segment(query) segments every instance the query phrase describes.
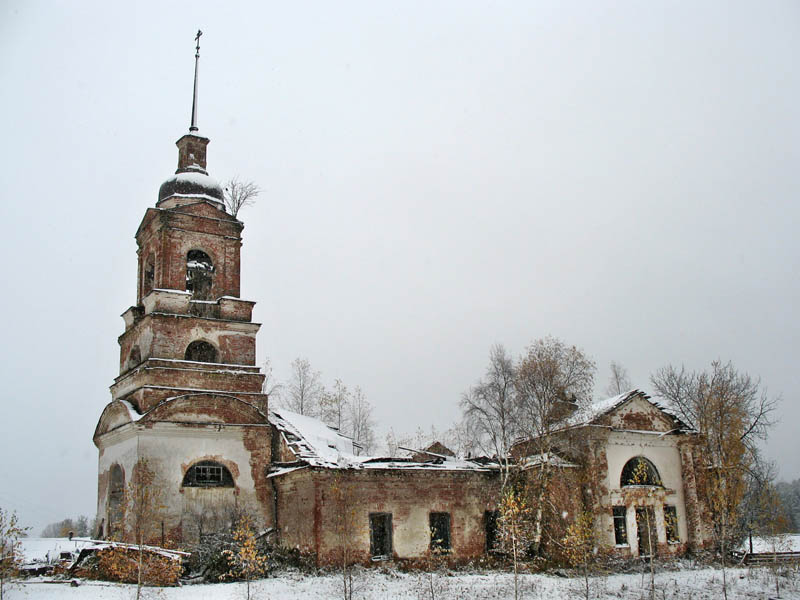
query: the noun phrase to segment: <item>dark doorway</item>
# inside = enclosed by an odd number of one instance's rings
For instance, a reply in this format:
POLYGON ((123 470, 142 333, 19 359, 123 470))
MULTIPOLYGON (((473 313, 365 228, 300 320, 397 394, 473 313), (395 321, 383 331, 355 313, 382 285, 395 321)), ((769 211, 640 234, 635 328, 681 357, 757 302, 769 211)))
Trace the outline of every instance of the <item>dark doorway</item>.
POLYGON ((391 558, 392 552, 392 517, 391 513, 370 513, 369 517, 370 521, 370 531, 371 555, 373 559, 387 559, 391 558))
POLYGON ((650 557, 657 551, 657 532, 655 524, 655 514, 652 507, 636 507, 636 519, 638 539, 638 548, 640 557, 650 557))

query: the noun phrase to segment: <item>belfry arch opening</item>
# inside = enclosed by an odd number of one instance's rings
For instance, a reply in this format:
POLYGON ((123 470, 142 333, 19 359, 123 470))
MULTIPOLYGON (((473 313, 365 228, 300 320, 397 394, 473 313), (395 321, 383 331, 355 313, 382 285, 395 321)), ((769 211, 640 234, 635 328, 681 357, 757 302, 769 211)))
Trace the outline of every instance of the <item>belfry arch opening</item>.
POLYGON ((197 300, 211 300, 214 270, 214 266, 210 256, 201 250, 195 249, 189 251, 187 255, 186 278, 186 290, 192 293, 192 299, 197 300))
POLYGON ((185 360, 190 361, 212 363, 219 362, 217 349, 209 342, 201 340, 196 340, 189 344, 185 352, 185 360))
POLYGON ((663 485, 658 471, 653 463, 643 456, 636 456, 628 461, 623 467, 620 480, 621 487, 638 486, 661 486, 663 485))
POLYGON ((221 464, 213 461, 199 461, 187 470, 182 482, 182 487, 234 487, 233 478, 228 468, 221 464))

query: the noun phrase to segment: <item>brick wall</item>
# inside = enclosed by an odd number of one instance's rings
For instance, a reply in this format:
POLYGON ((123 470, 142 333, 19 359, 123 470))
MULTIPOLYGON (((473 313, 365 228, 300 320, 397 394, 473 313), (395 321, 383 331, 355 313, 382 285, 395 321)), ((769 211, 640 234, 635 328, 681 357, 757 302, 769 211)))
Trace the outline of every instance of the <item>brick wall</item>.
POLYGON ((464 560, 482 555, 485 550, 484 514, 486 510, 494 510, 499 487, 499 476, 495 473, 468 471, 439 471, 388 469, 331 470, 321 469, 302 469, 275 478, 278 495, 278 523, 281 541, 284 545, 317 553, 320 564, 334 563, 340 560, 342 548, 346 546, 354 561, 366 562, 370 560, 369 513, 391 513, 393 529, 392 543, 394 557, 398 559, 414 559, 427 555, 430 541, 429 516, 431 512, 446 512, 451 514, 451 560, 464 560))

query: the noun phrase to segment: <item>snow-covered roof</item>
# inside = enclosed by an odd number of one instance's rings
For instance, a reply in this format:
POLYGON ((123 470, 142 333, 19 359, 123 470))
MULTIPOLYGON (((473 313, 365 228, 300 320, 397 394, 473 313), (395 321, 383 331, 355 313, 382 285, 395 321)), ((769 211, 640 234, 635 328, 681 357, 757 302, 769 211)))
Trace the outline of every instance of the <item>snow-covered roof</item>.
POLYGON ((344 460, 356 458, 352 439, 341 434, 318 419, 296 413, 288 410, 271 411, 270 420, 282 434, 285 441, 297 458, 305 461, 314 466, 337 466, 344 460))
POLYGON ((591 423, 602 416, 610 412, 635 396, 640 395, 646 399, 650 397, 640 391, 635 389, 609 398, 596 400, 586 406, 580 407, 562 421, 564 427, 569 427, 591 423))
POLYGON ((638 397, 648 402, 676 421, 681 429, 690 430, 691 428, 680 420, 673 410, 669 406, 656 402, 646 393, 636 388, 627 392, 609 398, 597 400, 586 406, 579 408, 560 422, 561 427, 567 428, 591 424, 595 422, 600 418, 616 409, 632 399, 638 397))
POLYGON ((526 469, 546 464, 559 468, 571 468, 579 466, 567 460, 552 452, 548 453, 538 454, 524 457, 521 462, 523 469, 526 469))
MULTIPOLYGON (((390 457, 360 456, 355 455, 354 441, 317 419, 282 409, 278 409, 270 412, 270 421, 280 432, 287 445, 298 460, 306 466, 329 468, 346 468, 372 470, 394 469, 415 470, 434 470, 441 471, 454 470, 491 471, 497 468, 496 464, 479 460, 464 460, 448 457, 442 457, 430 462, 415 462, 408 458, 390 457)), ((284 465, 270 473, 271 477, 282 475, 304 467, 294 463, 284 465)))

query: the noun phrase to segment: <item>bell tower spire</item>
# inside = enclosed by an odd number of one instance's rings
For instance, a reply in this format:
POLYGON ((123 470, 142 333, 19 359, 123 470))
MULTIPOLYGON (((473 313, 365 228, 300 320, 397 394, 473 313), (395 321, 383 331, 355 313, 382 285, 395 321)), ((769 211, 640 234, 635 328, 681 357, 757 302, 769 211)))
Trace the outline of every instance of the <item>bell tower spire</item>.
POLYGON ((192 108, 191 115, 190 132, 194 132, 198 131, 197 122, 198 85, 198 75, 200 42, 200 38, 202 35, 202 31, 198 29, 195 39, 196 43, 195 66, 194 76, 193 95, 192 108))
POLYGON ((198 81, 200 38, 203 34, 201 30, 198 30, 195 38, 196 44, 195 63, 191 117, 189 132, 183 135, 176 143, 179 149, 178 166, 176 173, 199 173, 207 176, 207 146, 210 140, 199 133, 197 122, 198 110, 198 81))

